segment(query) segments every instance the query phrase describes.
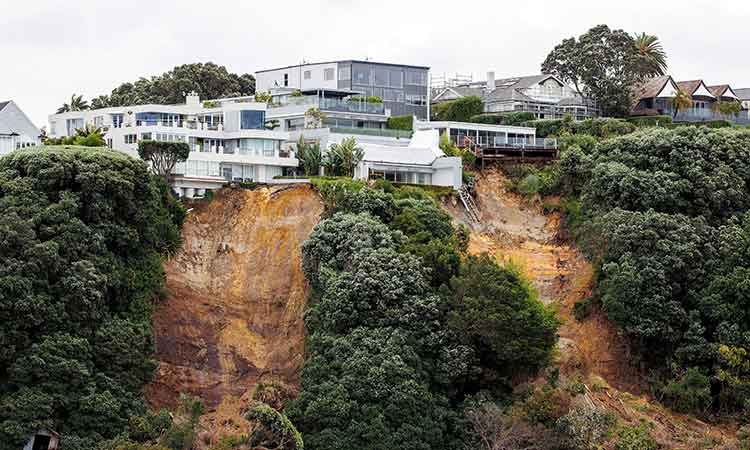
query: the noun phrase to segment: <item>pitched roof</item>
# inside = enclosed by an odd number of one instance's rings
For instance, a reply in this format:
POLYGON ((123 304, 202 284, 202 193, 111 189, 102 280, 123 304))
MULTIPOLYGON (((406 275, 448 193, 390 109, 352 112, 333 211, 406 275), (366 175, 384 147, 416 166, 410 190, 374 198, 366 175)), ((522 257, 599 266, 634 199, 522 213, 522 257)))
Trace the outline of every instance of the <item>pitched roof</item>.
POLYGON ((734 89, 735 94, 742 100, 750 100, 750 88, 742 88, 738 89, 734 89))
POLYGON ((5 102, 0 102, 0 111, 2 111, 5 107, 6 105, 10 103, 10 101, 3 101, 5 102))
POLYGON ((515 100, 534 101, 522 92, 523 89, 526 89, 549 78, 556 78, 552 75, 546 74, 500 79, 495 80, 495 89, 485 94, 485 100, 496 101, 515 100))
POLYGON ((731 88, 728 84, 722 84, 724 85, 708 86, 707 85, 708 90, 714 95, 718 97, 722 96, 726 91, 726 90, 731 88))
POLYGON ((664 88, 670 81, 674 82, 669 75, 665 75, 648 79, 634 88, 634 95, 637 101, 638 100, 657 97, 661 93, 664 88))

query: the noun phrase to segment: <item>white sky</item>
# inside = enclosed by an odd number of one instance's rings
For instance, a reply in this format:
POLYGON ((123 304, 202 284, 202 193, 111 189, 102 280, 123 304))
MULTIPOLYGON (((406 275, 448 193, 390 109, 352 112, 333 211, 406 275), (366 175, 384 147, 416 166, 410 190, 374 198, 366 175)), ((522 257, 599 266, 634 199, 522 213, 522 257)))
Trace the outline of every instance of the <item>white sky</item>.
POLYGON ((613 0, 524 1, 432 0, 428 1, 390 0, 246 0, 240 1, 206 0, 149 1, 133 0, 72 0, 66 1, 0 0, 0 101, 13 98, 38 126, 47 125, 47 116, 76 92, 88 99, 109 92, 120 83, 162 73, 179 64, 212 61, 240 74, 307 61, 371 58, 376 61, 431 66, 433 75, 468 73, 484 80, 487 70, 494 70, 497 77, 536 74, 549 51, 564 38, 579 35, 600 22, 632 33, 644 31, 659 36, 667 52, 671 73, 679 80, 702 78, 709 84, 728 83, 735 87, 750 87, 750 0, 613 0))

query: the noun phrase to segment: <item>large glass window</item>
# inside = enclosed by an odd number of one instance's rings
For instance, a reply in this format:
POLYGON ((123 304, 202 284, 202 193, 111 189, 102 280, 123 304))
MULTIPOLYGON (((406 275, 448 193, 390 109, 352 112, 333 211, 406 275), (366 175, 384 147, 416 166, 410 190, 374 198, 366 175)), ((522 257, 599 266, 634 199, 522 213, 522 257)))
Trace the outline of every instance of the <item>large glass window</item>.
POLYGON ((280 141, 276 140, 262 139, 240 139, 238 153, 241 155, 255 156, 274 157, 280 148, 280 141))
POLYGON ((427 86, 427 74, 422 71, 408 70, 406 73, 406 79, 405 83, 408 85, 427 86))
POLYGON ((241 111, 240 124, 240 129, 264 129, 265 111, 247 110, 241 111))
POLYGON ((123 122, 124 115, 122 114, 113 114, 111 115, 112 123, 114 128, 119 128, 122 126, 123 122))
POLYGON ((389 87, 402 88, 403 86, 403 72, 399 69, 389 69, 389 87))
POLYGON ((389 85, 389 70, 384 68, 377 67, 372 69, 373 79, 375 86, 388 87, 389 85))
POLYGON ((339 69, 339 74, 338 79, 341 81, 347 81, 351 80, 351 66, 340 66, 339 69))
POLYGON ((364 66, 358 66, 354 65, 352 69, 352 82, 356 84, 369 85, 370 83, 370 71, 368 67, 364 66))
POLYGON ((325 68, 324 71, 324 81, 330 81, 334 80, 335 72, 333 68, 325 68))
POLYGON ((73 119, 67 119, 66 121, 67 135, 71 136, 76 133, 74 132, 78 129, 82 129, 84 125, 84 121, 83 118, 77 118, 73 119))

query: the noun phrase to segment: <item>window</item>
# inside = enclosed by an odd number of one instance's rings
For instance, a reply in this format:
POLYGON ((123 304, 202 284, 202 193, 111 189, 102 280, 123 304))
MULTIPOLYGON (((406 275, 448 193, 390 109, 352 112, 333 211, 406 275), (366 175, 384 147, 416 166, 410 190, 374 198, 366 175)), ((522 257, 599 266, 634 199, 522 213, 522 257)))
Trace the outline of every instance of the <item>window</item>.
POLYGON ((372 72, 373 81, 375 86, 380 86, 385 87, 389 86, 389 73, 388 69, 378 67, 373 69, 372 72))
POLYGON ((135 144, 137 141, 137 135, 135 134, 126 134, 128 135, 124 135, 124 140, 125 144, 135 144))
POLYGON ((325 81, 329 81, 334 80, 334 76, 335 72, 333 68, 327 68, 325 69, 324 70, 324 79, 325 81))
POLYGON ((141 136, 141 140, 151 140, 152 138, 152 134, 150 133, 142 133, 141 136))
POLYGON ((284 87, 288 87, 289 85, 289 74, 287 73, 286 72, 283 76, 283 83, 284 87))
POLYGON ((55 121, 51 121, 50 124, 50 134, 54 136, 55 134, 56 136, 56 123, 55 121))
POLYGON ((405 84, 410 85, 423 86, 427 86, 427 76, 425 72, 419 71, 410 70, 406 72, 406 77, 405 84))
POLYGON ((413 94, 406 94, 405 98, 407 104, 417 105, 421 106, 426 105, 426 97, 425 95, 413 94))
POLYGON ((352 70, 352 82, 358 84, 366 85, 370 85, 370 73, 369 68, 360 66, 354 66, 352 70))
POLYGON ((343 66, 339 67, 339 75, 338 79, 341 81, 347 81, 351 80, 351 66, 343 66))
POLYGON ((119 128, 121 127, 123 123, 123 119, 124 115, 122 114, 113 114, 111 115, 112 123, 114 128, 119 128))
POLYGON ((307 80, 311 79, 311 72, 310 70, 306 70, 305 72, 304 70, 304 79, 307 80))
POLYGON ((389 75, 389 86, 392 87, 399 88, 403 87, 403 72, 399 69, 388 69, 389 75))
POLYGON ((79 129, 83 128, 84 125, 83 118, 77 118, 75 119, 67 119, 66 121, 67 135, 70 136, 74 135, 76 130, 79 129))
POLYGON ((240 118, 240 129, 264 129, 265 115, 265 111, 247 110, 242 110, 240 118))

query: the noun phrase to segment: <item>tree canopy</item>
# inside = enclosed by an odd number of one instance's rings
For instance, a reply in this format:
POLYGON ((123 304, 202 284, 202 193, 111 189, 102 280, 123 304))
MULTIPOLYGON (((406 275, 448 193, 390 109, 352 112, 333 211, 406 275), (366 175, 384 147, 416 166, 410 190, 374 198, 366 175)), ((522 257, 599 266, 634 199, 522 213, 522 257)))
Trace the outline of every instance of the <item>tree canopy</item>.
POLYGON ((149 358, 153 350, 150 316, 153 300, 163 286, 162 257, 178 248, 184 211, 173 200, 166 187, 150 175, 147 166, 141 161, 104 149, 50 147, 14 152, 0 159, 0 232, 3 237, 0 248, 0 380, 0 450, 21 448, 30 434, 40 428, 51 428, 63 434, 70 447, 91 448, 103 438, 111 438, 126 426, 129 415, 144 409, 140 388, 151 378, 156 363, 149 358))
POLYGON ((250 74, 238 74, 229 72, 225 66, 220 66, 211 62, 180 65, 160 75, 147 78, 143 77, 133 82, 126 82, 113 89, 109 95, 102 95, 92 100, 90 108, 95 109, 116 106, 151 104, 176 104, 184 102, 185 94, 189 92, 195 92, 203 99, 214 99, 226 97, 255 95, 255 77, 250 74))
POLYGON ((631 92, 635 85, 645 78, 661 71, 666 63, 666 56, 654 36, 646 40, 641 38, 635 39, 623 30, 612 30, 606 25, 598 25, 577 38, 569 38, 564 40, 553 49, 546 58, 541 67, 542 72, 552 74, 573 85, 580 95, 594 99, 604 115, 613 116, 626 116, 632 107, 631 92))

